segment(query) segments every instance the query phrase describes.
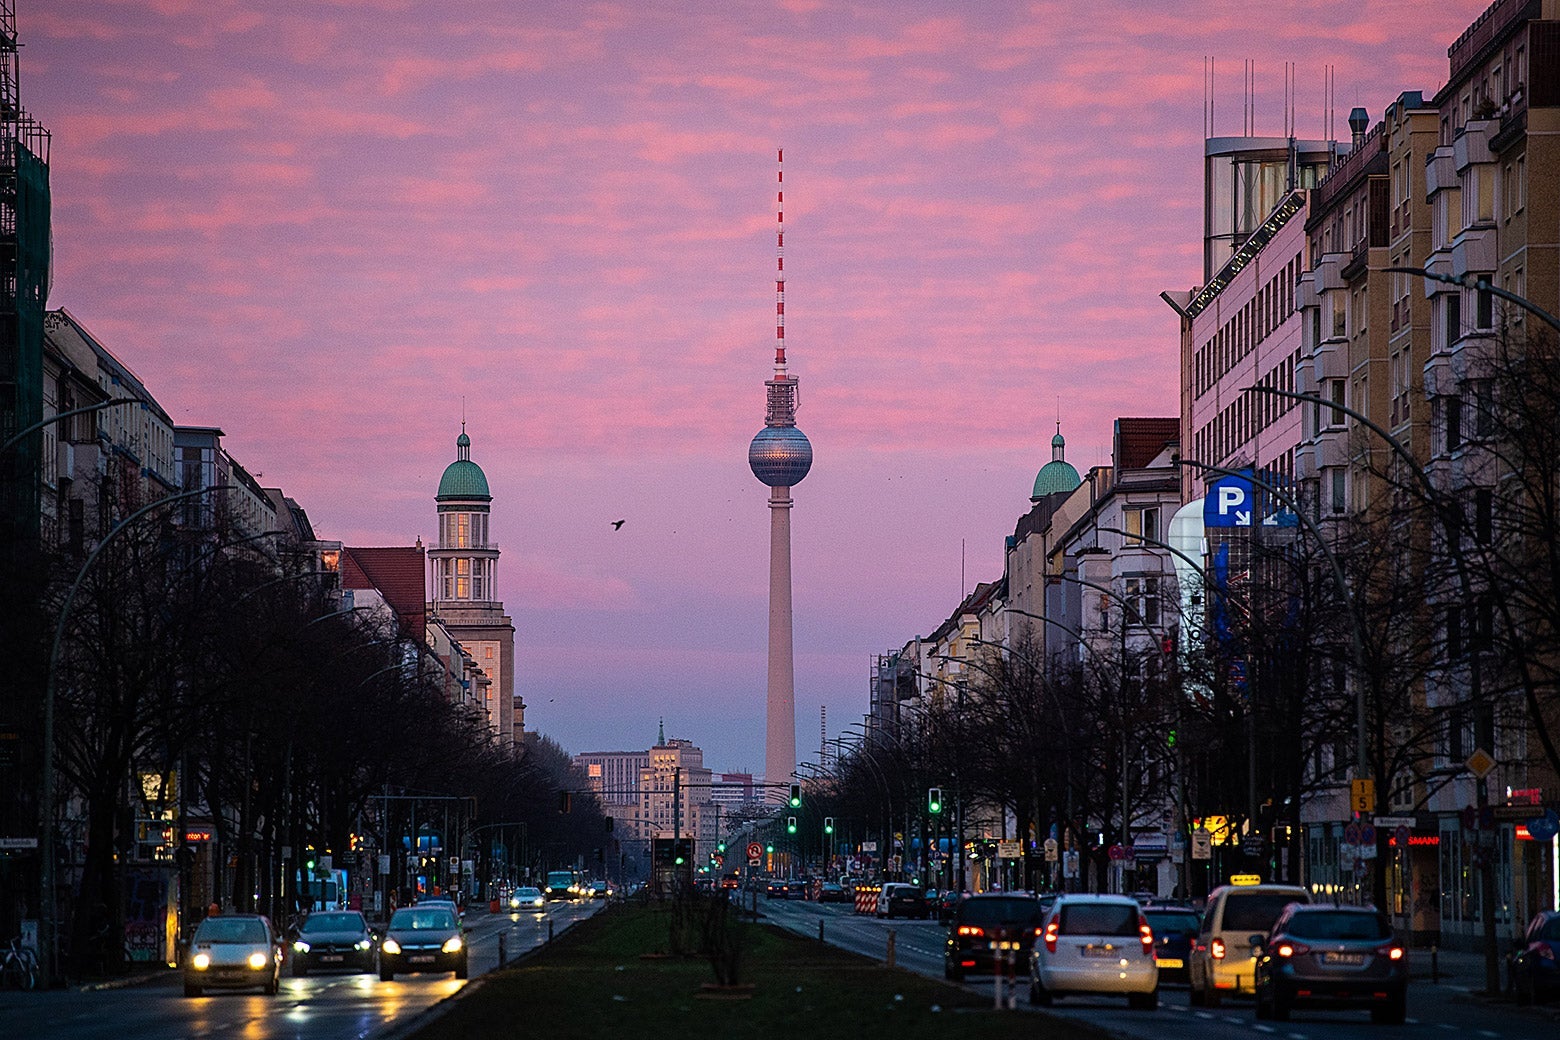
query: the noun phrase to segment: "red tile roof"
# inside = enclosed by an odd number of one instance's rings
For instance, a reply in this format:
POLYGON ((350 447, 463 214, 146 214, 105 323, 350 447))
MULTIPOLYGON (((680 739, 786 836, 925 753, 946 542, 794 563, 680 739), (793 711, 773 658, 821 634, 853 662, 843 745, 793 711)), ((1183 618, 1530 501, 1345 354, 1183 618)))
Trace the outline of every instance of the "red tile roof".
POLYGON ((426 618, 426 565, 424 547, 417 545, 401 547, 343 547, 341 561, 341 580, 344 589, 377 589, 398 615, 404 635, 421 640, 425 638, 426 618))
POLYGON ((1152 417, 1148 418, 1118 418, 1115 423, 1114 463, 1117 470, 1147 468, 1170 442, 1179 442, 1179 419, 1175 417, 1152 417))

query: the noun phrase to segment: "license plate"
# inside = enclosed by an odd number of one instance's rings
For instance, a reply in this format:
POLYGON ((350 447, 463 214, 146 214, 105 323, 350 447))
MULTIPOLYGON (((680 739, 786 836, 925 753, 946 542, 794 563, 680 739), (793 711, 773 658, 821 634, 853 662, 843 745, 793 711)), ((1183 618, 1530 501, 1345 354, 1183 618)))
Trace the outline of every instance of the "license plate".
POLYGON ((435 956, 430 954, 431 955, 416 955, 409 958, 410 963, 431 963, 435 961, 435 956))
POLYGON ((1082 955, 1086 957, 1109 958, 1119 956, 1120 951, 1113 947, 1109 946, 1086 946, 1082 948, 1082 955))
POLYGON ((1364 954, 1330 952, 1326 952, 1322 959, 1324 964, 1347 965, 1364 965, 1364 954))
POLYGON ((1158 958, 1158 967, 1178 969, 1184 967, 1184 961, 1179 958, 1158 958))
POLYGON ((323 955, 320 959, 322 963, 329 963, 344 962, 344 955, 323 955))

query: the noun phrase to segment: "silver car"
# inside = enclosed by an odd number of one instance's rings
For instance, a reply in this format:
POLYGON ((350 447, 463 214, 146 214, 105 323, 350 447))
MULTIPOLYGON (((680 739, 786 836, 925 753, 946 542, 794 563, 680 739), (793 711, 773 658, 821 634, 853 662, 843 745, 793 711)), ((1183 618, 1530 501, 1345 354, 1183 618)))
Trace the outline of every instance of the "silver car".
POLYGON ((208 987, 261 988, 267 996, 278 993, 282 951, 268 918, 260 915, 223 915, 210 917, 200 923, 191 940, 184 966, 184 992, 187 997, 200 997, 208 987))
POLYGON ((1153 934, 1138 903, 1126 895, 1061 895, 1053 905, 1031 952, 1031 1004, 1049 1007, 1057 997, 1067 994, 1125 995, 1134 1009, 1152 1010, 1158 1006, 1158 973, 1153 934))

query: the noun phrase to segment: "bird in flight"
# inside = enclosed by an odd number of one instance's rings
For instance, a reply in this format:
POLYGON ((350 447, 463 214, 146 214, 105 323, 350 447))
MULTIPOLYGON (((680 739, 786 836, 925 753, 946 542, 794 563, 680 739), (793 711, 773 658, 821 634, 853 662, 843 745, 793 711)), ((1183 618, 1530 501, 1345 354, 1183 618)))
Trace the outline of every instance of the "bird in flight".
POLYGON ((611 525, 615 530, 621 529, 621 528, 626 521, 622 519, 618 519, 620 520, 613 521, 611 525))

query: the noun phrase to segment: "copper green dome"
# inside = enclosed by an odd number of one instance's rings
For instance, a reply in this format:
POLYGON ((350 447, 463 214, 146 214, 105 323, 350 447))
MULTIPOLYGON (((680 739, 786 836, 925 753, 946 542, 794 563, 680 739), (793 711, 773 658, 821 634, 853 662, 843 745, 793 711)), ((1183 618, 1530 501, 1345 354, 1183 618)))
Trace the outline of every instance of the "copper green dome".
POLYGON ((480 467, 469 459, 471 441, 463 430, 456 441, 458 458, 447 467, 442 476, 436 498, 437 502, 452 499, 471 499, 492 500, 485 475, 480 467))
POLYGON ((1081 485, 1081 479, 1075 468, 1065 461, 1065 440, 1060 433, 1059 422, 1057 432, 1052 439, 1053 459, 1042 467, 1038 473, 1033 486, 1031 500, 1037 502, 1052 494, 1071 493, 1081 485))

